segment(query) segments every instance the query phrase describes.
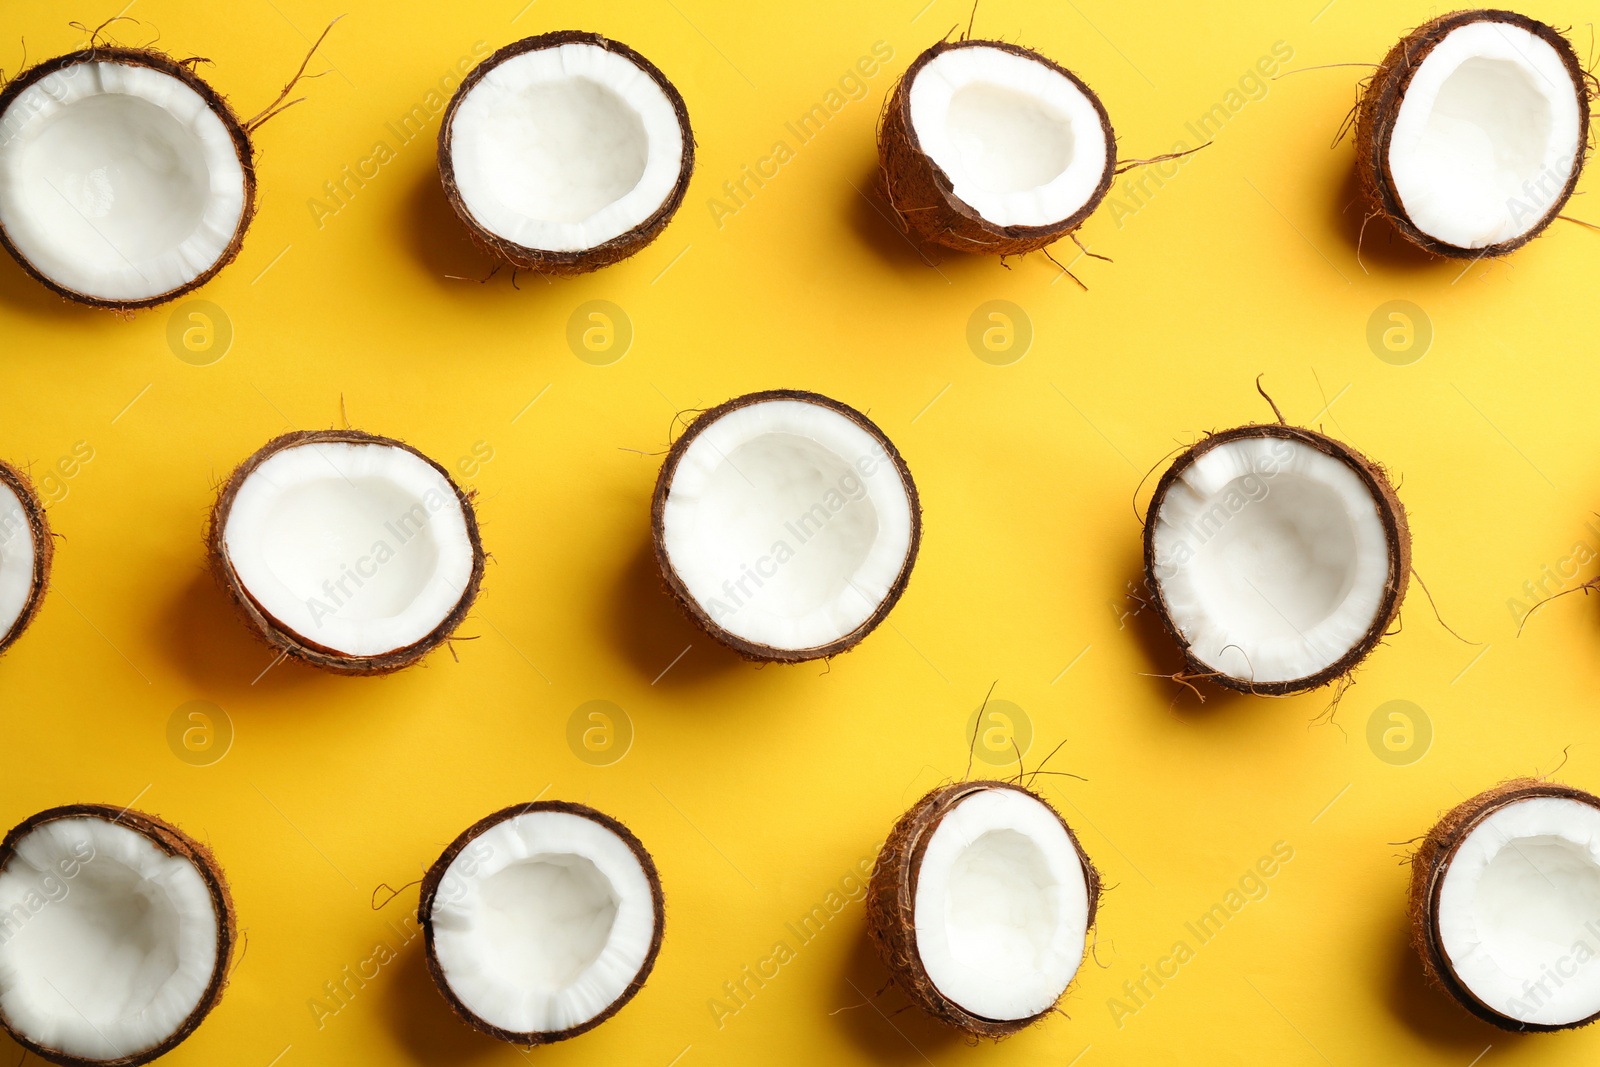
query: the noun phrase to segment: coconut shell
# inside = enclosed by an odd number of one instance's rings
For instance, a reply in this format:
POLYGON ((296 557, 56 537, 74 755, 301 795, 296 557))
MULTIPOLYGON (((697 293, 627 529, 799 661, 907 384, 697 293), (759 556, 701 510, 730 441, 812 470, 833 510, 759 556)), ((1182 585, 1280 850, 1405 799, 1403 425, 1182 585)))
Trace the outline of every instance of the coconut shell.
POLYGON ((940 41, 919 55, 889 94, 878 132, 879 161, 888 200, 907 229, 921 240, 964 252, 1010 256, 1040 250, 1074 232, 1100 204, 1110 188, 1116 169, 1116 143, 1110 120, 1098 96, 1075 74, 1037 52, 1003 41, 966 39, 940 41), (922 149, 910 113, 910 87, 927 63, 948 51, 972 47, 985 47, 1000 50, 1041 64, 1071 81, 1093 104, 1108 146, 1105 168, 1090 198, 1066 219, 1044 226, 998 226, 985 220, 977 210, 954 194, 952 180, 922 149))
POLYGON ((0 654, 4 653, 21 636, 37 615, 48 587, 55 550, 55 542, 48 523, 43 506, 26 474, 0 460, 0 484, 10 489, 18 499, 29 528, 34 550, 34 566, 31 588, 21 613, 8 631, 0 632, 0 654))
POLYGON ((221 489, 210 515, 207 543, 210 565, 215 577, 250 628, 270 646, 305 663, 337 673, 357 675, 382 675, 413 665, 449 639, 471 609, 479 592, 486 559, 470 494, 460 488, 444 467, 403 441, 348 429, 316 431, 296 431, 274 438, 238 466, 221 489), (461 507, 473 555, 472 573, 454 609, 427 635, 416 643, 376 656, 353 656, 312 641, 272 616, 246 589, 227 554, 223 534, 235 499, 246 478, 277 452, 307 444, 379 445, 402 449, 421 459, 441 475, 452 488, 461 507))
POLYGON ((690 619, 707 634, 749 660, 757 662, 802 662, 833 656, 853 649, 886 618, 905 590, 919 551, 922 522, 920 499, 905 460, 881 429, 863 413, 821 394, 801 390, 779 389, 744 394, 700 413, 669 450, 657 480, 651 504, 652 538, 655 557, 668 593, 690 619), (911 532, 908 550, 902 569, 875 611, 852 632, 822 646, 802 650, 783 649, 750 641, 722 628, 692 594, 672 564, 665 546, 665 507, 677 466, 695 438, 719 419, 749 405, 772 400, 793 400, 815 404, 845 416, 879 442, 905 487, 911 510, 911 532))
POLYGON ((974 1036, 998 1038, 1013 1034, 1043 1019, 1055 1006, 1020 1020, 995 1020, 971 1014, 939 991, 924 968, 917 944, 915 902, 920 870, 929 840, 944 817, 962 801, 984 790, 1009 789, 1024 793, 1057 815, 1083 866, 1088 890, 1088 929, 1093 930, 1102 890, 1102 879, 1070 827, 1041 796, 1013 782, 982 780, 952 783, 931 790, 900 818, 879 852, 869 884, 865 904, 869 934, 891 976, 913 1003, 940 1020, 974 1036))
POLYGON ((19 74, 0 91, 0 116, 23 91, 49 74, 83 63, 114 63, 146 67, 177 79, 196 92, 222 123, 231 140, 243 173, 243 208, 236 228, 223 253, 198 276, 172 290, 146 298, 128 301, 103 299, 68 288, 44 275, 27 260, 0 225, 0 243, 28 275, 61 296, 85 305, 126 312, 161 305, 199 288, 237 257, 256 211, 257 186, 250 135, 225 98, 194 72, 193 67, 156 50, 97 45, 86 49, 44 60, 19 74))
POLYGON ((222 869, 209 848, 158 817, 116 806, 97 804, 72 804, 40 811, 13 828, 0 843, 0 873, 15 859, 20 841, 43 824, 63 819, 98 818, 139 833, 167 855, 188 860, 199 873, 209 892, 218 922, 216 959, 210 981, 197 1006, 179 1027, 158 1044, 146 1050, 107 1060, 82 1059, 42 1045, 15 1029, 0 1006, 0 1023, 14 1042, 43 1059, 67 1067, 133 1067, 150 1062, 171 1051, 193 1033, 220 1001, 228 980, 239 937, 234 905, 222 869))
POLYGON ((1213 434, 1179 456, 1161 477, 1149 504, 1144 525, 1143 552, 1146 585, 1163 628, 1178 646, 1185 662, 1184 679, 1206 679, 1226 688, 1255 695, 1282 696, 1316 689, 1353 672, 1381 641, 1399 611, 1410 579, 1412 541, 1405 510, 1384 469, 1349 446, 1311 429, 1281 424, 1253 424, 1213 434), (1154 539, 1157 519, 1167 493, 1193 463, 1212 449, 1233 441, 1256 437, 1280 438, 1307 446, 1345 463, 1372 493, 1389 548, 1389 573, 1376 615, 1364 636, 1336 662, 1307 677, 1273 682, 1258 682, 1221 673, 1195 656, 1173 618, 1156 571, 1154 539))
POLYGON ((1449 810, 1434 826, 1412 858, 1408 898, 1408 911, 1412 943, 1420 958, 1427 978, 1479 1019, 1509 1031, 1546 1032, 1583 1027, 1600 1019, 1600 1013, 1561 1026, 1526 1023, 1503 1015, 1481 1002, 1458 978, 1445 951, 1438 925, 1438 906, 1444 878, 1462 842, 1483 820, 1513 803, 1539 797, 1571 799, 1600 809, 1600 797, 1571 787, 1533 778, 1520 778, 1504 782, 1469 799, 1449 810))
POLYGON ((1490 9, 1457 11, 1426 22, 1398 41, 1384 58, 1361 95, 1356 114, 1355 137, 1358 177, 1371 210, 1387 219, 1404 237, 1425 250, 1444 257, 1474 259, 1504 255, 1517 249, 1542 233, 1561 211, 1573 191, 1584 166, 1588 149, 1590 83, 1569 40, 1552 27, 1516 12, 1490 9), (1451 32, 1469 24, 1484 21, 1508 23, 1548 41, 1562 59, 1578 103, 1580 136, 1572 169, 1561 192, 1536 225, 1515 238, 1481 248, 1466 248, 1446 243, 1418 230, 1406 213, 1397 192, 1389 165, 1390 144, 1400 108, 1413 76, 1433 49, 1451 32))
POLYGON ((575 1037, 607 1021, 638 994, 650 975, 658 957, 664 934, 664 896, 657 868, 641 841, 623 823, 585 804, 554 800, 511 805, 483 818, 459 835, 429 868, 421 884, 417 919, 423 930, 427 966, 434 983, 454 1013, 469 1026, 497 1040, 523 1046, 548 1044, 575 1037), (654 919, 653 937, 644 961, 626 989, 598 1015, 566 1030, 517 1033, 500 1028, 479 1017, 458 998, 449 983, 436 954, 433 908, 442 881, 457 855, 483 833, 502 822, 524 814, 543 811, 558 812, 589 819, 615 834, 629 847, 641 867, 650 886, 654 919))
POLYGON ((684 199, 694 167, 695 145, 686 106, 678 90, 655 65, 630 47, 596 33, 568 30, 528 37, 504 46, 486 58, 466 76, 452 97, 442 119, 438 139, 438 168, 445 195, 473 240, 484 252, 517 268, 547 275, 573 275, 593 271, 630 257, 655 240, 675 214, 684 199), (453 123, 457 110, 469 92, 497 65, 522 54, 569 44, 589 44, 624 57, 640 69, 662 89, 673 109, 684 137, 679 177, 671 193, 650 217, 632 229, 591 248, 573 251, 532 249, 495 234, 479 223, 462 197, 457 183, 452 154, 453 123))

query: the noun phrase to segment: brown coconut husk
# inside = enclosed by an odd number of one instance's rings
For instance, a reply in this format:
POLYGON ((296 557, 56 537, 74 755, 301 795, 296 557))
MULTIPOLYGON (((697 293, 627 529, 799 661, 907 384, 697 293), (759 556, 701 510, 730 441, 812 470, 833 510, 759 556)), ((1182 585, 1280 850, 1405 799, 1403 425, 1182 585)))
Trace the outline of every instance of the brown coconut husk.
POLYGON ((883 431, 862 412, 828 397, 804 390, 774 389, 739 396, 700 413, 669 450, 657 480, 652 499, 651 514, 653 551, 666 589, 690 620, 712 637, 750 661, 795 663, 825 658, 852 650, 885 619, 905 591, 919 551, 923 515, 918 492, 904 459, 883 431), (678 464, 694 439, 719 419, 749 405, 772 400, 794 400, 817 405, 842 414, 879 441, 906 489, 911 511, 911 535, 907 554, 900 572, 876 610, 852 632, 822 646, 802 650, 783 649, 747 640, 721 627, 691 593, 672 564, 665 547, 665 506, 678 464))
POLYGON ((31 277, 61 296, 81 304, 118 311, 129 311, 161 305, 201 287, 238 256, 257 208, 257 181, 254 168, 254 153, 249 131, 225 98, 194 72, 193 65, 148 48, 130 48, 93 43, 89 48, 42 61, 18 75, 0 91, 0 116, 30 86, 52 73, 83 63, 111 63, 145 67, 176 78, 198 94, 227 130, 243 173, 244 206, 236 228, 223 253, 204 271, 187 282, 169 291, 139 300, 107 300, 69 288, 49 278, 27 260, 0 225, 0 244, 31 277))
POLYGON ((1547 1032, 1583 1027, 1600 1019, 1600 1013, 1563 1025, 1530 1024, 1505 1016, 1481 1002, 1458 977, 1444 949, 1438 926, 1438 905, 1444 878, 1463 840, 1486 818, 1509 805, 1532 798, 1545 797, 1571 799, 1600 809, 1600 797, 1571 787, 1526 776, 1504 782, 1453 807, 1433 826, 1412 859, 1408 898, 1408 913, 1412 943, 1422 962, 1427 978, 1479 1019, 1505 1030, 1521 1032, 1547 1032))
POLYGON ((630 257, 655 240, 673 217, 685 197, 694 166, 695 145, 686 105, 676 87, 653 63, 628 46, 595 33, 567 29, 525 38, 500 48, 475 67, 456 90, 442 118, 438 139, 438 168, 445 196, 467 229, 469 236, 484 252, 517 268, 547 275, 573 275, 593 271, 630 257), (462 100, 496 66, 518 55, 568 44, 589 44, 624 57, 640 69, 662 89, 671 104, 683 133, 683 148, 678 179, 671 193, 650 217, 631 230, 591 248, 572 252, 529 248, 495 234, 479 223, 463 200, 456 181, 452 154, 453 120, 462 100))
POLYGON ((1211 435, 1180 455, 1163 474, 1148 505, 1144 527, 1143 552, 1145 579, 1163 628, 1173 639, 1184 658, 1185 668, 1174 679, 1186 682, 1205 679, 1231 690, 1258 695, 1279 696, 1312 690, 1341 679, 1352 673, 1381 641, 1401 607, 1411 574, 1412 539, 1404 508, 1385 470, 1356 450, 1315 430, 1280 423, 1247 425, 1211 435), (1362 639, 1333 664, 1305 678, 1260 683, 1220 672, 1195 656, 1173 619, 1156 572, 1154 549, 1155 524, 1166 495, 1190 465, 1212 449, 1233 441, 1256 437, 1282 438, 1317 450, 1347 465, 1371 492, 1389 547, 1389 573, 1377 614, 1362 639))
POLYGON ((1568 39, 1551 26, 1510 10, 1474 9, 1442 15, 1416 28, 1392 47, 1362 93, 1356 112, 1355 139, 1359 180, 1372 212, 1383 216, 1399 233, 1424 250, 1444 257, 1474 259, 1498 256, 1514 251, 1541 234, 1560 213, 1572 193, 1585 164, 1588 149, 1589 105, 1592 84, 1568 39), (1394 127, 1411 79, 1432 50, 1452 31, 1473 23, 1486 21, 1506 23, 1527 31, 1548 42, 1562 58, 1578 102, 1580 136, 1573 167, 1562 190, 1538 223, 1523 234, 1501 243, 1474 249, 1451 245, 1422 232, 1410 220, 1395 189, 1389 165, 1389 150, 1394 127))
POLYGON ((155 1046, 112 1059, 92 1060, 75 1057, 41 1044, 14 1027, 0 1005, 0 1024, 18 1045, 47 1061, 71 1067, 138 1067, 166 1054, 190 1036, 214 1009, 224 993, 239 939, 236 912, 223 871, 209 847, 156 816, 116 806, 99 804, 71 804, 41 811, 14 827, 0 843, 0 873, 15 859, 22 839, 46 823, 63 819, 96 818, 136 831, 167 855, 189 861, 199 873, 209 892, 217 919, 216 958, 210 981, 197 1006, 179 1027, 155 1046))
POLYGON ((1109 190, 1116 171, 1116 139, 1108 116, 1098 96, 1075 74, 1041 54, 1015 44, 995 40, 963 39, 940 41, 919 55, 890 92, 880 123, 878 139, 880 165, 888 201, 907 229, 924 241, 964 252, 1010 256, 1042 249, 1074 232, 1100 204, 1109 190), (994 48, 1038 63, 1069 79, 1093 104, 1108 146, 1105 169, 1096 188, 1085 204, 1067 218, 1045 226, 997 226, 984 219, 977 210, 954 194, 952 180, 922 149, 910 116, 910 87, 925 65, 947 51, 970 47, 994 48))
POLYGON ((424 933, 426 963, 434 983, 454 1013, 468 1026, 498 1040, 522 1046, 544 1045, 575 1037, 607 1021, 639 993, 654 968, 664 937, 664 896, 657 868, 641 841, 622 822, 585 804, 550 800, 511 805, 479 820, 457 837, 428 869, 420 888, 418 919, 424 933), (504 821, 525 814, 543 811, 560 812, 588 819, 611 831, 627 845, 639 863, 651 888, 654 923, 652 941, 644 961, 626 989, 599 1014, 584 1022, 561 1031, 512 1032, 493 1025, 472 1012, 454 992, 437 957, 432 910, 441 883, 458 854, 484 832, 504 821))
POLYGON ((470 492, 463 491, 444 467, 403 441, 350 429, 295 432, 274 438, 240 464, 222 487, 210 514, 207 545, 211 570, 253 632, 279 652, 320 668, 341 674, 372 675, 391 673, 418 662, 450 637, 468 614, 479 593, 486 560, 470 492), (473 553, 471 577, 455 607, 428 635, 413 644, 376 656, 353 656, 317 643, 272 616, 244 586, 230 560, 224 542, 225 523, 241 486, 265 461, 282 450, 308 444, 341 444, 374 445, 403 449, 422 460, 443 476, 454 491, 461 507, 473 553))
POLYGON ((34 554, 33 574, 29 593, 21 613, 8 631, 0 632, 0 655, 9 649, 29 626, 37 615, 48 587, 55 550, 55 541, 50 529, 43 506, 30 480, 24 472, 0 460, 0 484, 10 489, 17 496, 30 531, 34 554))
POLYGON ((870 936, 893 980, 915 1004, 934 1017, 974 1036, 996 1038, 1009 1036, 1039 1021, 1055 1009, 1055 1004, 1032 1016, 1017 1020, 994 1020, 972 1014, 939 992, 922 963, 916 937, 915 900, 920 870, 928 842, 942 819, 962 801, 985 790, 1008 789, 1026 794, 1055 814, 1076 850, 1084 869, 1088 892, 1088 930, 1093 931, 1103 886, 1101 876, 1083 849, 1072 829, 1046 800, 1015 782, 979 780, 952 783, 932 789, 899 819, 879 853, 868 887, 865 905, 870 936))

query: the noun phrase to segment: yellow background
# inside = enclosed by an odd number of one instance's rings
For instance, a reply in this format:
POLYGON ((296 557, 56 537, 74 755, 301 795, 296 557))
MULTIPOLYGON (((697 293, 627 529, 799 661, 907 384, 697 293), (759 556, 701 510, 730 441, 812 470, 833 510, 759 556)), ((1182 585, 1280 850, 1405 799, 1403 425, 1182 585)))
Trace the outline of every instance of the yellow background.
MULTIPOLYGON (((236 335, 221 361, 195 367, 168 348, 169 308, 121 318, 68 305, 0 263, 4 388, 0 454, 43 475, 85 441, 94 458, 51 483, 49 518, 61 536, 52 592, 33 630, 0 662, 5 738, 0 824, 65 801, 134 802, 212 842, 230 877, 250 944, 219 1010, 167 1061, 176 1064, 512 1064, 522 1056, 455 1023, 427 980, 417 940, 321 1020, 311 1002, 400 931, 416 888, 375 913, 372 890, 413 880, 458 831, 492 809, 539 795, 587 801, 626 821, 655 853, 668 895, 666 942, 650 984, 613 1022, 533 1057, 544 1063, 1442 1064, 1573 1063, 1600 1052, 1600 1032, 1515 1037, 1484 1027, 1425 986, 1404 937, 1405 846, 1444 808, 1506 776, 1552 770, 1576 786, 1600 787, 1595 604, 1572 596, 1542 611, 1519 640, 1508 601, 1587 543, 1600 470, 1592 435, 1600 378, 1590 345, 1600 235, 1563 222, 1509 260, 1467 266, 1414 256, 1374 224, 1360 266, 1350 143, 1329 148, 1364 71, 1337 67, 1275 81, 1134 213, 1105 206, 1083 227, 1082 292, 1042 255, 1010 263, 945 254, 930 268, 886 221, 874 185, 876 113, 897 72, 970 12, 953 0, 798 4, 491 2, 402 7, 361 0, 135 1, 114 37, 215 60, 201 72, 247 116, 266 106, 327 20, 345 10, 298 105, 259 131, 260 212, 239 259, 197 295, 222 307, 236 335), (1445 632, 1414 585, 1400 632, 1376 652, 1330 721, 1328 691, 1279 701, 1207 693, 1205 705, 1163 678, 1177 657, 1124 595, 1138 573, 1140 477, 1200 432, 1271 417, 1252 385, 1258 372, 1290 420, 1320 424, 1403 477, 1419 572, 1467 646, 1445 632), (691 630, 659 591, 647 550, 648 497, 677 412, 779 385, 819 390, 869 412, 905 454, 927 507, 922 557, 891 623, 832 665, 755 669, 691 630), (1039 777, 1107 878, 1098 949, 1058 1017, 1001 1045, 968 1046, 887 993, 853 902, 735 1013, 712 1004, 852 872, 920 791, 966 770, 968 720, 990 687, 1031 722, 1030 768, 1059 741, 1052 768, 1088 778, 1039 777), (353 426, 404 438, 450 467, 489 448, 492 461, 466 465, 493 562, 457 650, 385 679, 338 678, 273 659, 236 620, 205 570, 201 534, 215 488, 238 461, 280 431, 342 424, 341 403, 353 426), (438 192, 433 122, 403 147, 389 131, 463 55, 569 26, 623 39, 660 65, 687 98, 699 164, 678 219, 633 261, 571 281, 492 278, 438 192), (717 220, 709 202, 828 92, 880 40, 895 58, 738 212, 717 220), (1110 1003, 1281 840, 1295 857, 1143 1007, 1118 1019, 1110 1003), (1433 323, 1432 349, 1409 366, 1381 362, 1366 343, 1368 317, 1393 298, 1414 301, 1433 323), (1003 367, 980 361, 965 339, 973 309, 996 298, 1022 307, 1035 333, 1026 357, 1003 367), (567 319, 589 299, 623 307, 635 333, 624 359, 596 367, 568 349, 567 319), (567 745, 573 709, 598 698, 623 708, 636 736, 620 762, 591 767, 567 745), (166 734, 175 709, 197 699, 220 706, 235 731, 231 751, 208 767, 179 760, 166 734), (1367 743, 1368 718, 1391 699, 1419 705, 1435 732, 1430 751, 1408 766, 1383 761, 1367 743), (309 202, 383 139, 395 157, 321 225, 309 202)), ((984 0, 975 31, 1032 45, 1072 68, 1102 95, 1127 158, 1165 152, 1280 40, 1293 48, 1291 67, 1374 61, 1432 6, 1359 0, 1161 6, 984 0)), ((67 51, 118 7, 12 1, 0 26, 5 66, 67 51)), ((1543 2, 1528 10, 1588 43, 1583 5, 1543 2)))

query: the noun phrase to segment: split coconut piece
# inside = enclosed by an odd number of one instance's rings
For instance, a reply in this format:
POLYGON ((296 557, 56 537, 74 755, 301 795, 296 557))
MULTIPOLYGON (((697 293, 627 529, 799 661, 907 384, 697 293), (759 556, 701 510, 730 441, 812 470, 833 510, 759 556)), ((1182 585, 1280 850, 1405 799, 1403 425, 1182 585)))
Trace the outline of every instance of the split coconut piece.
POLYGON ((910 472, 894 445, 865 415, 835 400, 807 391, 774 390, 737 397, 700 414, 671 448, 660 472, 652 502, 653 547, 667 588, 689 616, 709 634, 751 660, 795 662, 835 655, 853 648, 886 617, 908 584, 920 541, 922 511, 910 472))
POLYGON ((54 541, 41 503, 24 473, 0 460, 0 654, 4 653, 21 635, 36 616, 48 585, 54 551, 54 541))
POLYGON ((107 805, 79 804, 45 810, 20 823, 0 843, 0 1021, 14 1041, 39 1057, 60 1064, 142 1065, 170 1051, 191 1034, 220 1001, 237 937, 235 914, 223 873, 208 848, 156 817, 107 805))
POLYGON ((62 296, 86 304, 117 309, 145 308, 165 302, 202 285, 238 254, 255 209, 256 182, 249 132, 224 99, 186 64, 151 50, 98 46, 42 62, 19 75, 0 92, 0 241, 27 273, 62 296))
POLYGON ((349 674, 382 674, 413 664, 449 638, 470 610, 479 590, 485 559, 473 506, 442 466, 400 441, 353 430, 299 431, 272 439, 237 468, 222 489, 212 512, 208 542, 214 572, 250 624, 273 646, 314 666, 349 674))
POLYGON ((1187 665, 1182 680, 1207 678, 1227 688, 1263 695, 1282 695, 1316 688, 1352 672, 1379 642, 1399 610, 1409 578, 1411 539, 1404 510, 1384 471, 1350 447, 1312 430, 1280 424, 1246 426, 1212 435, 1177 458, 1157 484, 1145 521, 1144 558, 1147 587, 1164 626, 1181 648, 1187 665))
POLYGON ((1384 215, 1405 237, 1429 252, 1458 259, 1502 255, 1522 246, 1549 226, 1572 193, 1585 162, 1589 133, 1589 80, 1568 40, 1552 27, 1508 10, 1467 10, 1442 16, 1423 25, 1394 45, 1364 90, 1357 112, 1357 169, 1374 213, 1384 215))
POLYGON ((1099 874, 1060 815, 1038 795, 1012 782, 970 780, 933 789, 897 822, 876 862, 867 895, 868 929, 887 969, 913 1002, 943 1021, 977 1036, 1002 1037, 1023 1029, 1050 1013, 1078 972, 1095 919, 1101 887, 1099 874))
POLYGON ((1600 1018, 1600 799, 1578 789, 1534 779, 1516 779, 1482 793, 1451 809, 1429 834, 1413 859, 1409 901, 1413 941, 1428 975, 1474 1015, 1498 1027, 1518 1031, 1551 1031, 1583 1026, 1600 1018))
POLYGON ((890 93, 879 131, 880 163, 889 200, 904 224, 921 239, 961 251, 1012 256, 1040 249, 1070 234, 1094 211, 1109 190, 1116 167, 1115 135, 1100 100, 1076 75, 1036 52, 998 40, 941 41, 920 55, 890 93))
POLYGON ((438 145, 438 165, 446 196, 479 246, 515 267, 548 274, 575 274, 595 270, 633 255, 656 238, 680 206, 694 165, 694 141, 684 100, 660 69, 627 46, 594 33, 562 31, 526 38, 501 48, 478 65, 459 86, 443 116, 438 145))
POLYGON ((654 862, 636 836, 618 821, 586 805, 557 801, 541 801, 509 807, 482 819, 459 836, 432 865, 422 883, 418 917, 424 931, 428 968, 439 990, 456 1014, 472 1027, 499 1040, 527 1046, 574 1038, 607 1020, 636 995, 653 969, 663 938, 664 898, 654 862))

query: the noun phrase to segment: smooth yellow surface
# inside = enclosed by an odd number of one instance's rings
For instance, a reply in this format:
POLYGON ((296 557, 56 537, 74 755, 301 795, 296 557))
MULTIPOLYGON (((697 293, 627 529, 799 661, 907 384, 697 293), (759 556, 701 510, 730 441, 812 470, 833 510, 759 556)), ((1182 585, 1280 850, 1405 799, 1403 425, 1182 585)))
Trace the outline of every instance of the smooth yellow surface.
MULTIPOLYGON (((970 11, 952 0, 808 4, 499 2, 427 5, 135 0, 114 37, 214 60, 200 70, 248 116, 268 104, 326 21, 345 10, 296 106, 259 131, 260 212, 239 259, 199 293, 232 321, 231 350, 206 367, 174 357, 167 308, 123 318, 69 306, 0 262, 1 456, 33 466, 61 537, 52 592, 34 628, 0 663, 6 754, 0 825, 65 801, 135 802, 212 843, 232 882, 249 947, 218 1010, 167 1062, 178 1064, 513 1064, 522 1056, 456 1024, 430 985, 406 920, 415 887, 375 913, 373 889, 412 881, 458 831, 492 809, 542 795, 590 802, 627 822, 656 855, 668 894, 667 940, 650 984, 616 1019, 582 1038, 531 1054, 542 1063, 1468 1064, 1581 1062, 1600 1051, 1600 1033, 1513 1037, 1480 1024, 1425 986, 1404 937, 1405 843, 1461 798, 1507 776, 1553 770, 1576 786, 1600 787, 1595 604, 1573 596, 1544 609, 1518 640, 1512 600, 1593 577, 1600 538, 1593 296, 1600 235, 1565 222, 1503 263, 1428 262, 1371 226, 1360 266, 1350 143, 1330 148, 1363 70, 1318 69, 1227 96, 1282 41, 1291 68, 1374 61, 1432 6, 1359 0, 1202 6, 984 2, 975 31, 1032 45, 1074 69, 1103 96, 1127 159, 1165 152, 1218 103, 1229 116, 1211 146, 1140 193, 1123 180, 1081 235, 1105 263, 1058 246, 1087 293, 1040 255, 1010 263, 946 254, 928 267, 888 223, 874 186, 874 119, 894 76, 970 11), (1292 421, 1323 425, 1403 478, 1418 571, 1464 644, 1445 631, 1415 585, 1402 622, 1331 716, 1328 691, 1279 701, 1191 693, 1164 679, 1177 657, 1125 594, 1138 573, 1140 478, 1200 432, 1270 418, 1256 374, 1292 421), (648 553, 648 497, 678 412, 779 385, 819 390, 870 412, 906 455, 927 507, 922 557, 890 623, 832 665, 755 669, 693 631, 658 590, 648 553), (238 461, 278 432, 344 424, 408 439, 475 488, 491 567, 455 650, 388 679, 346 679, 280 663, 238 623, 205 570, 201 535, 215 488, 238 461), (1067 816, 1107 878, 1098 949, 1058 1017, 1003 1044, 970 1046, 905 1008, 867 944, 854 872, 921 790, 966 772, 970 718, 990 687, 1031 723, 1027 768, 1062 743, 1039 787, 1067 816), (432 91, 459 61, 523 35, 575 26, 627 41, 664 68, 688 100, 699 165, 677 220, 635 260, 571 281, 491 279, 437 188, 432 91), (989 300, 1013 301, 1032 321, 1032 348, 1010 366, 980 361, 966 341, 971 314, 989 300), (594 299, 619 305, 634 328, 626 357, 603 367, 576 358, 566 336, 573 309, 594 299), (1432 350, 1406 367, 1380 361, 1365 338, 1375 308, 1409 299, 1432 319, 1432 350), (1383 761, 1367 743, 1369 717, 1391 700, 1413 701, 1433 725, 1432 750, 1409 766, 1383 761), (593 699, 623 708, 635 735, 623 759, 593 767, 568 747, 569 718, 593 699), (222 760, 195 767, 168 745, 169 721, 190 700, 220 706, 235 734, 222 760), (1185 930, 1281 842, 1294 857, 1204 946, 1185 930), (822 103, 878 41, 894 56, 803 145, 786 126, 822 103), (1182 939, 1195 955, 1139 1005, 1124 992, 1182 939), (793 155, 739 206, 723 191, 783 140, 793 155), (762 986, 747 977, 780 942, 794 954, 762 986), (804 944, 789 927, 817 908, 828 921, 804 944), (415 106, 424 130, 407 144, 393 132, 415 106)), ((21 2, 0 17, 6 67, 72 49, 118 6, 21 2)), ((1582 4, 1529 8, 1588 45, 1582 4)))

